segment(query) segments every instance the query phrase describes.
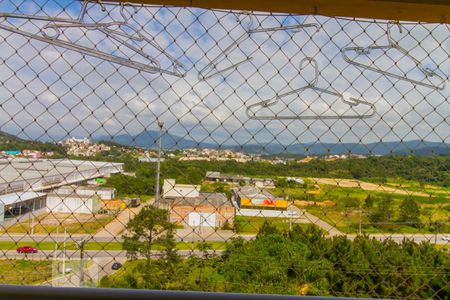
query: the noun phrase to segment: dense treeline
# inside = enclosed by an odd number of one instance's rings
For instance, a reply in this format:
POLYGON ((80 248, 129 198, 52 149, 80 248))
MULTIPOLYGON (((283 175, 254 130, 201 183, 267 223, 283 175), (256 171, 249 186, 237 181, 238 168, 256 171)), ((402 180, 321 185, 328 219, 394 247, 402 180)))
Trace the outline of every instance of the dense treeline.
POLYGON ((353 242, 343 237, 325 238, 321 231, 312 226, 305 229, 296 225, 291 232, 281 232, 267 222, 260 230, 256 239, 248 241, 238 238, 228 243, 225 251, 219 256, 212 256, 207 250, 209 245, 205 244, 198 248, 205 250, 203 257, 191 257, 183 259, 171 252, 158 259, 152 259, 150 264, 140 260, 127 263, 124 269, 113 275, 102 279, 102 287, 114 287, 229 292, 291 294, 334 296, 401 298, 409 299, 416 298, 450 299, 450 255, 427 243, 418 244, 408 241, 398 244, 390 240, 380 241, 366 237, 357 237, 353 242))
MULTIPOLYGON (((235 161, 180 161, 172 159, 168 159, 161 164, 161 178, 174 178, 180 183, 200 184, 207 171, 218 171, 223 173, 238 174, 249 176, 263 176, 270 177, 285 176, 308 177, 353 178, 383 183, 388 178, 392 177, 413 180, 423 183, 430 183, 444 186, 448 186, 450 182, 450 156, 438 157, 390 156, 384 157, 370 157, 366 159, 351 158, 344 160, 329 161, 321 160, 314 160, 308 163, 287 162, 287 164, 273 164, 266 162, 255 162, 239 163, 235 161)), ((155 163, 140 163, 134 159, 124 156, 119 160, 125 162, 127 171, 136 172, 136 180, 123 175, 114 176, 113 183, 121 192, 133 193, 152 192, 150 186, 154 185, 155 163), (137 188, 138 182, 142 184, 137 188)))

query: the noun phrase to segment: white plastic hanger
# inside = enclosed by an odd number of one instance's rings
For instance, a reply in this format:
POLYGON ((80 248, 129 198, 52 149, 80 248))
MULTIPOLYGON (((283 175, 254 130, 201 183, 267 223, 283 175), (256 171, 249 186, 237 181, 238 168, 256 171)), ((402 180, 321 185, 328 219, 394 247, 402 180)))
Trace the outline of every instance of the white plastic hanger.
POLYGON ((443 90, 445 87, 445 81, 447 81, 434 71, 426 67, 418 60, 414 57, 405 49, 392 39, 391 31, 391 27, 394 23, 398 25, 401 33, 401 27, 400 23, 388 22, 386 33, 388 41, 388 45, 374 45, 367 47, 347 47, 342 49, 341 52, 345 61, 360 68, 370 70, 390 77, 409 82, 416 85, 419 85, 438 90, 443 90), (349 58, 348 53, 353 52, 357 55, 369 55, 374 50, 382 50, 385 52, 391 49, 395 49, 405 56, 409 57, 415 64, 420 71, 428 78, 434 77, 440 79, 440 84, 434 85, 429 83, 408 78, 406 74, 400 75, 368 65, 357 62, 349 58))
POLYGON ((310 83, 305 86, 277 96, 273 98, 256 103, 248 106, 246 110, 247 115, 250 119, 259 120, 305 120, 328 119, 363 119, 373 117, 376 111, 374 104, 356 98, 345 96, 335 91, 328 90, 317 86, 319 75, 318 63, 314 58, 306 57, 300 63, 299 70, 303 69, 306 63, 311 64, 315 70, 315 77, 310 83), (341 99, 342 103, 348 105, 350 108, 361 105, 365 105, 369 109, 369 113, 348 115, 349 114, 341 115, 336 115, 332 116, 323 114, 311 115, 305 115, 301 114, 289 116, 283 115, 261 116, 257 115, 258 110, 270 107, 275 105, 285 97, 304 91, 310 89, 322 94, 326 94, 335 96, 341 99), (258 108, 255 113, 254 108, 258 108))
MULTIPOLYGON (((208 64, 200 70, 198 76, 199 80, 206 80, 221 74, 225 72, 236 68, 242 64, 249 62, 254 59, 252 57, 248 57, 240 61, 222 69, 217 69, 218 64, 226 59, 228 54, 234 49, 236 49, 242 41, 249 37, 251 34, 258 33, 266 32, 283 31, 291 30, 294 32, 300 31, 300 29, 314 27, 318 31, 320 27, 317 23, 306 24, 302 24, 290 25, 274 27, 259 27, 253 28, 254 21, 253 16, 250 12, 245 14, 247 14, 249 18, 249 23, 246 29, 244 26, 244 33, 241 35, 228 46, 218 55, 214 58, 210 60, 208 64)), ((242 21, 236 16, 236 20, 242 25, 242 21)))
MULTIPOLYGON (((120 14, 124 20, 101 23, 87 23, 85 19, 90 1, 86 0, 82 4, 78 19, 71 19, 48 17, 23 14, 0 13, 0 19, 16 18, 34 20, 45 21, 50 22, 42 27, 40 34, 29 33, 18 28, 10 26, 0 23, 0 28, 33 39, 95 57, 152 74, 161 73, 181 77, 185 76, 180 69, 183 65, 156 43, 142 34, 136 28, 129 24, 129 17, 126 13, 126 3, 121 3, 120 14), (63 28, 77 28, 91 30, 98 30, 146 59, 150 62, 147 64, 122 57, 84 46, 68 41, 59 39, 63 28), (168 70, 161 68, 158 60, 138 47, 132 42, 146 42, 162 53, 172 62, 173 70, 168 70), (123 29, 128 29, 129 33, 123 29)), ((106 10, 105 6, 100 2, 102 11, 106 10)))

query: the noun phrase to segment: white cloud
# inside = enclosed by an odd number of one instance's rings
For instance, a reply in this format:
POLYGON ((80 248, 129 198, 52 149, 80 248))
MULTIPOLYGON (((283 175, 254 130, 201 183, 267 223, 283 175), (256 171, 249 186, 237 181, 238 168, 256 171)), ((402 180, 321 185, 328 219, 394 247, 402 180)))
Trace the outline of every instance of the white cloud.
MULTIPOLYGON (((359 68, 344 61, 339 49, 349 46, 383 45, 387 43, 386 24, 361 22, 312 16, 305 17, 263 16, 254 19, 254 26, 274 27, 281 24, 318 23, 321 31, 315 32, 314 28, 301 29, 296 33, 281 31, 252 34, 237 45, 214 67, 222 69, 251 56, 253 60, 205 81, 198 80, 198 72, 245 32, 246 17, 241 17, 242 23, 237 22, 234 14, 190 8, 191 9, 150 7, 138 7, 130 23, 148 38, 165 50, 162 52, 144 42, 129 42, 155 57, 164 69, 171 70, 173 62, 169 56, 175 57, 185 65, 187 73, 184 78, 167 75, 146 73, 37 41, 28 42, 24 37, 0 29, 0 57, 5 63, 0 66, 0 129, 17 132, 23 129, 30 135, 39 136, 48 131, 56 137, 69 133, 80 135, 116 134, 123 131, 133 134, 146 130, 156 130, 155 119, 162 117, 174 135, 188 135, 198 141, 209 139, 217 142, 260 143, 276 140, 284 143, 339 140, 367 142, 419 137, 448 142, 449 86, 441 92, 359 68), (302 87, 313 80, 312 68, 299 69, 300 61, 306 57, 314 57, 319 67, 318 87, 365 100, 376 105, 375 118, 362 120, 281 120, 265 121, 249 120, 246 114, 247 106, 302 87)), ((402 33, 393 27, 393 38, 426 66, 436 70, 447 79, 450 71, 449 50, 449 29, 446 25, 422 24, 418 26, 404 26, 402 33)), ((299 97, 294 95, 270 108, 276 111, 296 114, 361 113, 361 107, 349 108, 338 101, 305 92, 299 97)), ((80 44, 144 62, 143 58, 97 31, 75 28, 64 31, 63 38, 80 44)), ((413 64, 398 53, 375 53, 362 58, 366 63, 395 72, 405 72, 412 78, 423 81, 425 77, 413 64)), ((24 13, 48 14, 61 17, 76 16, 80 5, 65 1, 56 1, 45 5, 44 11, 35 10, 39 5, 21 5, 18 10, 24 13)), ((102 12, 98 5, 90 4, 88 20, 105 22, 122 19, 119 6, 107 5, 108 12, 102 12)), ((21 21, 8 23, 38 34, 45 21, 21 21)), ((13 11, 15 7, 4 3, 0 6, 1 11, 13 11)))

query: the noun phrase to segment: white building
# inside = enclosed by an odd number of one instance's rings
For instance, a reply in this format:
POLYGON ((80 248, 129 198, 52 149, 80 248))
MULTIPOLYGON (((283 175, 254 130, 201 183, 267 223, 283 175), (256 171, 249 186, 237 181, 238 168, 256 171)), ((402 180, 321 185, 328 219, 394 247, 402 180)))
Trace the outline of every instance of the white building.
POLYGON ((54 213, 69 213, 90 214, 94 214, 98 212, 101 206, 100 199, 96 196, 92 196, 80 195, 76 193, 68 194, 61 194, 54 192, 47 195, 47 208, 49 212, 54 213))
POLYGON ((164 180, 162 196, 164 198, 192 198, 199 197, 200 193, 200 187, 199 185, 177 184, 176 185, 175 179, 168 179, 164 180))
POLYGON ((64 186, 58 189, 58 194, 62 195, 66 195, 70 194, 75 193, 82 196, 92 196, 96 195, 97 196, 102 200, 111 200, 116 198, 116 189, 111 187, 89 186, 75 186, 71 185, 73 186, 64 186))

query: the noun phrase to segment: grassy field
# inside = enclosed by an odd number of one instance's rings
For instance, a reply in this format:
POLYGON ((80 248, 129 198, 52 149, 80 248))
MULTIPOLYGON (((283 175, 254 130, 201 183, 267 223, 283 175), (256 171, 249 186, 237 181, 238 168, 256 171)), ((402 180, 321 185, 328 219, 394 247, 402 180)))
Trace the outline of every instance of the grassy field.
POLYGON ((270 191, 278 197, 286 197, 290 200, 299 200, 306 201, 312 205, 299 207, 307 211, 329 223, 336 226, 339 230, 348 233, 358 233, 361 221, 361 232, 368 233, 398 232, 405 233, 425 233, 450 232, 450 188, 436 185, 424 184, 414 181, 396 178, 388 178, 382 185, 386 187, 398 189, 399 192, 377 190, 368 190, 358 187, 345 187, 328 184, 318 184, 310 179, 306 179, 306 186, 295 188, 275 188, 270 191), (373 226, 370 222, 368 217, 369 209, 364 207, 365 199, 370 195, 374 200, 375 206, 380 199, 389 198, 393 215, 389 223, 395 223, 373 226), (416 228, 407 224, 401 224, 397 221, 400 214, 400 204, 406 199, 412 199, 420 206, 420 219, 421 225, 416 228), (330 201, 335 206, 323 206, 318 202, 330 201), (428 196, 419 194, 409 195, 400 191, 428 194, 428 196), (435 222, 442 222, 441 227, 437 229, 434 227, 435 222))
POLYGON ((442 232, 450 232, 449 213, 449 206, 450 200, 443 196, 433 196, 427 197, 411 196, 379 191, 369 191, 358 188, 348 188, 326 185, 320 185, 320 193, 307 200, 310 201, 318 201, 330 200, 336 203, 336 206, 324 207, 311 205, 303 208, 314 215, 331 224, 335 224, 338 229, 347 233, 357 233, 359 230, 359 223, 361 217, 362 232, 367 233, 399 232, 404 233, 435 233, 436 229, 432 226, 433 222, 444 222, 443 228, 438 229, 442 232), (386 197, 390 197, 391 207, 393 214, 391 222, 395 223, 399 216, 400 210, 400 205, 404 199, 413 199, 420 206, 420 220, 422 225, 417 228, 403 224, 389 224, 376 227, 371 225, 367 215, 368 209, 364 209, 364 201, 369 195, 375 199, 380 199, 386 197), (349 199, 352 199, 353 204, 349 204, 349 199), (360 210, 363 211, 360 216, 360 210))
MULTIPOLYGON (((290 227, 289 218, 274 218, 258 217, 236 216, 235 221, 236 229, 237 233, 257 233, 262 226, 263 226, 264 222, 268 221, 277 228, 282 231, 288 231, 290 227)), ((307 223, 299 223, 298 225, 305 227, 312 226, 307 223)), ((297 224, 293 222, 292 225, 297 224)))
POLYGON ((153 200, 154 196, 152 195, 133 194, 127 194, 121 193, 120 195, 119 193, 117 198, 121 199, 126 198, 140 198, 141 202, 141 203, 145 203, 151 200, 153 200))
MULTIPOLYGON (((416 181, 399 178, 387 178, 385 182, 379 184, 386 186, 404 189, 410 191, 419 192, 423 192, 429 194, 434 197, 446 197, 450 196, 450 186, 448 187, 426 184, 422 184, 416 181)), ((367 181, 371 181, 371 179, 367 179, 367 181)), ((378 183, 380 182, 373 182, 378 183)))
POLYGON ((45 260, 41 261, 29 260, 0 260, 0 283, 3 284, 22 284, 20 285, 38 283, 46 280, 52 277, 52 261, 45 260))
MULTIPOLYGON (((116 217, 113 215, 98 215, 91 217, 86 221, 80 218, 74 217, 70 217, 74 220, 68 221, 63 217, 58 221, 59 225, 55 225, 56 222, 49 223, 45 220, 50 215, 43 215, 35 218, 34 223, 34 233, 39 234, 49 234, 57 232, 57 227, 59 227, 59 231, 61 234, 65 228, 68 234, 93 234, 105 226, 116 217)), ((31 233, 31 228, 33 224, 32 220, 27 220, 29 221, 19 223, 7 228, 6 231, 8 233, 31 233)))

